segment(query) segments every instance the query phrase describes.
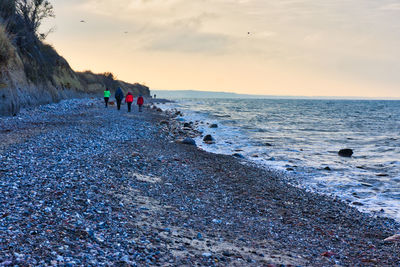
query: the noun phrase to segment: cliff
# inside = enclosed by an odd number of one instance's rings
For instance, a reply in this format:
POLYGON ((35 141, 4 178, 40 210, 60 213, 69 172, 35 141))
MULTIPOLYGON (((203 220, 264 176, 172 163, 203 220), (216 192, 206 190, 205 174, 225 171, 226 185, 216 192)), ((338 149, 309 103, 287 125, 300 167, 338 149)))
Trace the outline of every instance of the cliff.
POLYGON ((95 74, 89 71, 83 72, 75 72, 64 58, 58 54, 53 47, 45 43, 35 35, 21 29, 18 17, 4 18, 4 10, 0 10, 0 116, 9 115, 16 115, 22 107, 58 102, 62 99, 84 97, 90 95, 96 95, 100 96, 106 87, 113 89, 120 87, 125 91, 130 91, 135 95, 141 94, 148 97, 150 94, 149 88, 138 83, 132 84, 117 80, 114 77, 111 73, 95 74))

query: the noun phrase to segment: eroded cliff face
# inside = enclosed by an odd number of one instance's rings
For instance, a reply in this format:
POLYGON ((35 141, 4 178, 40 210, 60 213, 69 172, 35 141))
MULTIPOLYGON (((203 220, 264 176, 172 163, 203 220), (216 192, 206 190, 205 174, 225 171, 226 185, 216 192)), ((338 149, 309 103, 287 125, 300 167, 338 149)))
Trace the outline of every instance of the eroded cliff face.
POLYGON ((132 84, 117 80, 114 77, 111 73, 95 74, 89 71, 85 72, 75 72, 64 58, 58 54, 52 46, 44 43, 37 39, 28 52, 24 50, 24 52, 16 45, 10 36, 6 31, 0 20, 0 116, 10 116, 18 114, 21 108, 26 107, 57 102, 63 99, 84 97, 97 95, 101 96, 106 87, 114 90, 120 86, 125 92, 129 91, 136 95, 150 96, 150 91, 148 87, 137 83, 132 84))
POLYGON ((10 116, 15 115, 24 107, 46 104, 59 101, 63 99, 86 96, 86 95, 96 93, 94 92, 86 91, 84 86, 72 70, 61 65, 56 67, 57 71, 52 80, 53 81, 44 81, 33 83, 27 76, 21 58, 16 52, 15 56, 9 60, 7 64, 0 66, 0 116, 10 116))

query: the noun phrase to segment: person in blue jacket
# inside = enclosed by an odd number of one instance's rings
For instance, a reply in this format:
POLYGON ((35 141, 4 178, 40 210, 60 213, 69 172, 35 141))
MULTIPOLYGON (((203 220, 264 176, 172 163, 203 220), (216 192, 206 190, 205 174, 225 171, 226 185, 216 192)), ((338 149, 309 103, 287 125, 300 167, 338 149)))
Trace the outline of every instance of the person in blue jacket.
POLYGON ((123 101, 124 95, 124 94, 121 88, 119 87, 118 87, 115 93, 115 97, 117 104, 117 109, 120 110, 122 99, 123 101))

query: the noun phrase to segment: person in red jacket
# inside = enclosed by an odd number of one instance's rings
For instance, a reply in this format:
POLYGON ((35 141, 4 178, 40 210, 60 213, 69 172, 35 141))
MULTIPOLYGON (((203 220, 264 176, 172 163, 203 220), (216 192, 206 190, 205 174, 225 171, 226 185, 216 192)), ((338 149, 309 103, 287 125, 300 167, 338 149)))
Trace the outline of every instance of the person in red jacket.
POLYGON ((125 102, 127 103, 128 108, 128 112, 131 112, 131 106, 133 102, 134 99, 132 93, 130 92, 128 92, 125 98, 125 102))
POLYGON ((144 97, 143 99, 142 95, 139 95, 138 99, 137 100, 137 104, 139 107, 139 112, 142 112, 142 107, 144 103, 144 97))

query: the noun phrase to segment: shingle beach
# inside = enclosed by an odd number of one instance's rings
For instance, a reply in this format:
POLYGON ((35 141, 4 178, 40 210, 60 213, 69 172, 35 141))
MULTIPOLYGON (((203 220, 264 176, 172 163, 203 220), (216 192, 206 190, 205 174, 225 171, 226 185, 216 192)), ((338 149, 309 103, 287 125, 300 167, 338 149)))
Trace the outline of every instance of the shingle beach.
POLYGON ((245 159, 205 152, 193 145, 182 144, 182 140, 197 134, 195 124, 185 125, 177 119, 179 112, 163 112, 150 104, 140 114, 136 108, 129 114, 124 105, 119 112, 114 106, 105 109, 101 99, 78 99, 24 110, 17 117, 0 117, 0 266, 47 266, 51 265, 74 266, 336 266, 400 266, 400 242, 384 242, 385 238, 399 233, 400 225, 391 219, 365 214, 337 199, 310 192, 292 185, 279 173, 255 165, 245 159))

